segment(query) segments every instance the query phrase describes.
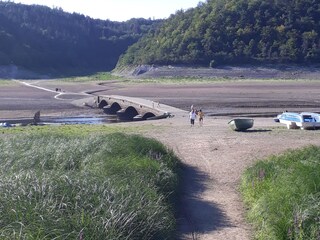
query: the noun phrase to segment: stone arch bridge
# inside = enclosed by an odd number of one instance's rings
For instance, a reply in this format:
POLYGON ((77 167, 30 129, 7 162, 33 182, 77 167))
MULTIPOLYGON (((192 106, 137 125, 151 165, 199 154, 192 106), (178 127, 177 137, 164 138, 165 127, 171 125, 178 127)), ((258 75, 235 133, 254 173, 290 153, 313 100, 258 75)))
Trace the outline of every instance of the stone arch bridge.
POLYGON ((97 96, 95 101, 98 107, 102 109, 107 114, 117 115, 118 119, 124 121, 133 121, 144 120, 159 119, 173 116, 170 110, 175 109, 171 107, 166 105, 165 105, 149 100, 137 98, 128 97, 120 96, 113 96, 115 95, 109 96, 104 95, 102 96, 97 96))

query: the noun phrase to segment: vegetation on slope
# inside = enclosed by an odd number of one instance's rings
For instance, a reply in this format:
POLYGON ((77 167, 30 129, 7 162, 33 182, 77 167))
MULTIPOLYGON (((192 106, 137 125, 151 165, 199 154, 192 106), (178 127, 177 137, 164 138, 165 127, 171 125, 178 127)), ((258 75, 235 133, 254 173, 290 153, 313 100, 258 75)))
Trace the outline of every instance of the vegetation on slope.
POLYGON ((255 239, 268 240, 284 239, 297 240, 319 240, 320 234, 320 147, 311 146, 300 150, 291 151, 279 156, 274 156, 265 161, 260 161, 246 171, 243 178, 242 185, 242 190, 245 201, 249 208, 248 217, 256 229, 255 239))
POLYGON ((58 131, 58 133, 45 133, 12 134, 0 139, 0 235, 0 239, 172 239, 175 227, 172 204, 178 180, 177 175, 178 162, 175 156, 157 141, 134 135, 114 134, 97 134, 84 136, 80 133, 69 131, 65 133, 58 131))
POLYGON ((75 13, 71 14, 65 12, 61 9, 53 9, 44 6, 17 4, 5 1, 0 1, 0 65, 14 65, 32 70, 41 71, 54 71, 59 72, 82 71, 86 72, 93 71, 111 71, 115 66, 119 57, 128 47, 139 39, 142 35, 155 28, 161 21, 159 20, 155 21, 143 19, 134 19, 124 22, 114 22, 107 20, 97 20, 75 13))
POLYGON ((220 64, 267 62, 298 63, 319 63, 320 59, 320 2, 312 0, 209 0, 205 3, 199 3, 198 7, 185 11, 179 11, 173 15, 158 29, 149 33, 128 49, 127 53, 118 61, 118 66, 145 64, 185 64, 209 66, 213 67, 220 64))

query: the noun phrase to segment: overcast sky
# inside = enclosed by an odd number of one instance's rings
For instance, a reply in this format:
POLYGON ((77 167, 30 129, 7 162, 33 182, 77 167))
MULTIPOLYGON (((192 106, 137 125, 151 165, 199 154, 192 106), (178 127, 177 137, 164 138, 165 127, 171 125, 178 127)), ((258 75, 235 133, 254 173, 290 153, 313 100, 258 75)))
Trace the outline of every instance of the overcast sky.
POLYGON ((74 12, 83 14, 91 17, 105 20, 108 19, 114 21, 125 21, 132 18, 150 18, 152 19, 167 18, 178 10, 184 9, 185 10, 191 8, 196 7, 200 1, 203 2, 206 0, 14 0, 11 2, 19 3, 45 5, 51 7, 61 7, 64 11, 72 13, 74 12))

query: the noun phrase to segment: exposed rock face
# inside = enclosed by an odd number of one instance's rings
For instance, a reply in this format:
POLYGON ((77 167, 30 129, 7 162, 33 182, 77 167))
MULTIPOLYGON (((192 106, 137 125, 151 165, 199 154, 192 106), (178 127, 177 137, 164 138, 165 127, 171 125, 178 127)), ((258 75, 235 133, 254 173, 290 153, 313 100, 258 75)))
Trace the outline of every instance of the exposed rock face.
POLYGON ((149 71, 153 68, 153 66, 147 65, 141 65, 136 68, 135 69, 132 74, 132 75, 137 76, 145 73, 149 71))
POLYGON ((141 65, 134 67, 127 67, 120 70, 117 69, 113 72, 117 75, 135 78, 135 77, 142 78, 178 78, 182 77, 191 78, 222 78, 229 79, 227 78, 244 79, 319 79, 320 73, 320 66, 312 65, 314 66, 285 65, 273 65, 253 66, 249 65, 239 66, 224 66, 213 68, 182 66, 170 66, 141 65))

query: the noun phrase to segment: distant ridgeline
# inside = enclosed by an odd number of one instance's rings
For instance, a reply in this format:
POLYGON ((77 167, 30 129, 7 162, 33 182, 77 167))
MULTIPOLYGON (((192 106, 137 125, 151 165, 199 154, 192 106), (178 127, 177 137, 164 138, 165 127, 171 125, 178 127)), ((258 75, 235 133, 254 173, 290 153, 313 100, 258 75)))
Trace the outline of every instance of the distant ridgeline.
POLYGON ((178 11, 162 24, 156 31, 150 32, 129 48, 127 52, 118 62, 118 66, 146 64, 157 64, 162 65, 177 64, 211 66, 212 67, 222 64, 257 63, 320 63, 320 1, 312 0, 208 0, 204 3, 199 3, 197 7, 186 11, 178 11))
POLYGON ((92 71, 105 71, 112 70, 115 66, 120 55, 124 53, 127 48, 134 43, 144 34, 157 27, 163 20, 132 19, 125 22, 114 22, 107 20, 96 20, 83 15, 66 13, 61 9, 52 9, 48 7, 36 5, 26 5, 0 1, 0 65, 12 65, 35 71, 51 71, 61 73, 67 72, 92 71))

